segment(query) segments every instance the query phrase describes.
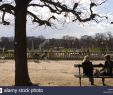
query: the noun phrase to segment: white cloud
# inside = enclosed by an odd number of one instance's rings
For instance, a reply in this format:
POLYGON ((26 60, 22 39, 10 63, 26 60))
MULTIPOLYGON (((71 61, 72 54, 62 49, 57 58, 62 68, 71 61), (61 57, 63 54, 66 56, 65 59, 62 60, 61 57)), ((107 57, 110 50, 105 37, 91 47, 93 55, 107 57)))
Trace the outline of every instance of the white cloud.
POLYGON ((58 26, 57 28, 59 29, 46 28, 45 29, 40 27, 36 27, 32 28, 29 27, 27 33, 27 35, 30 35, 28 36, 32 35, 37 36, 42 35, 46 37, 47 38, 60 38, 65 35, 68 35, 78 37, 85 35, 94 35, 96 33, 105 33, 109 31, 112 31, 113 29, 113 25, 105 23, 95 24, 86 24, 88 25, 84 24, 84 25, 76 23, 72 23, 68 24, 61 28, 61 25, 60 28, 58 26))

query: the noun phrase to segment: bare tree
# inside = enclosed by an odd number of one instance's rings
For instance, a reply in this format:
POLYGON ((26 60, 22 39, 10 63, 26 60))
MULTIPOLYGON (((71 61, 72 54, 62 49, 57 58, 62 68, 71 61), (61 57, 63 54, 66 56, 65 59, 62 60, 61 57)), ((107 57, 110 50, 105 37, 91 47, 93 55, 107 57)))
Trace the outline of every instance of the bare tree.
POLYGON ((104 47, 106 42, 105 43, 106 37, 105 33, 96 33, 95 36, 96 43, 97 47, 103 48, 104 47))
POLYGON ((113 47, 112 43, 113 44, 112 40, 113 42, 113 36, 111 32, 107 32, 107 38, 106 36, 107 40, 106 46, 107 50, 108 48, 112 48, 113 47))
MULTIPOLYGON (((32 85, 32 83, 30 79, 28 71, 27 58, 27 50, 26 33, 26 27, 27 15, 28 15, 32 18, 32 22, 34 22, 38 23, 39 26, 44 25, 48 26, 52 26, 52 22, 53 20, 57 20, 57 16, 56 16, 52 14, 62 15, 66 18, 70 16, 73 17, 70 19, 74 22, 78 21, 81 22, 86 22, 92 20, 93 20, 97 22, 97 19, 94 18, 98 17, 102 17, 97 14, 93 12, 93 8, 98 6, 105 2, 106 0, 101 2, 100 4, 96 4, 95 2, 90 1, 90 2, 86 9, 88 10, 84 10, 79 2, 74 2, 73 5, 74 6, 70 6, 65 3, 61 0, 14 0, 14 3, 15 4, 1 2, 3 3, 0 6, 0 10, 3 12, 2 17, 2 23, 5 25, 10 25, 10 22, 6 21, 5 18, 6 13, 10 13, 10 14, 14 15, 15 19, 15 37, 14 41, 15 51, 15 85, 19 86, 32 85), (51 14, 50 16, 45 19, 39 17, 41 16, 37 15, 31 11, 30 11, 27 9, 31 7, 42 8, 48 8, 48 9, 51 14)), ((11 0, 12 1, 13 3, 13 0, 11 0)), ((69 0, 65 0, 67 1, 69 0)))

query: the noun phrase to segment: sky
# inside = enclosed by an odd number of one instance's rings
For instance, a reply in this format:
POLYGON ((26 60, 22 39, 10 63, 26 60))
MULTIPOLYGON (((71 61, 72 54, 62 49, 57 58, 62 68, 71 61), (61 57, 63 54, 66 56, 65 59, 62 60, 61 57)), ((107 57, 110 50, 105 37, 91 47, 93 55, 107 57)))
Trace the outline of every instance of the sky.
MULTIPOLYGON (((111 21, 113 21, 113 0, 107 0, 107 2, 100 6, 99 5, 97 10, 96 8, 95 11, 102 15, 104 15, 108 16, 109 19, 107 20, 103 20, 99 23, 95 23, 94 21, 83 23, 77 22, 69 23, 65 23, 64 25, 59 22, 54 25, 56 26, 49 27, 41 26, 41 27, 36 24, 31 23, 31 22, 27 24, 27 36, 39 36, 41 35, 45 37, 46 38, 61 38, 66 35, 77 37, 79 38, 80 37, 84 35, 94 35, 96 33, 104 33, 109 32, 113 33, 113 24, 110 24, 111 21)), ((13 19, 8 16, 6 16, 7 19, 12 22, 11 25, 7 26, 5 26, 1 24, 0 25, 0 37, 4 37, 2 36, 8 37, 6 36, 10 37, 14 36, 14 24, 13 19)), ((83 3, 87 3, 89 1, 87 0, 83 0, 83 3)), ((43 11, 42 9, 41 13, 43 11)), ((61 17, 60 20, 62 20, 61 17)), ((96 0, 99 1, 101 0, 96 0)), ((1 19, 1 15, 0 17, 1 19)))

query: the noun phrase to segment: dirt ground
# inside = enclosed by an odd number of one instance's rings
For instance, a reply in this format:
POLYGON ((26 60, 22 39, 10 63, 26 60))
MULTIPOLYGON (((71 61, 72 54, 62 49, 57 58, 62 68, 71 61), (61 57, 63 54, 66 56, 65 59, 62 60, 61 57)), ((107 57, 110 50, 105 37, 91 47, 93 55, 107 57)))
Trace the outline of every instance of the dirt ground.
MULTIPOLYGON (((33 83, 35 84, 39 84, 41 86, 79 86, 79 82, 78 78, 76 78, 75 79, 74 74, 78 72, 78 69, 76 68, 74 68, 74 64, 79 64, 83 61, 75 61, 77 60, 71 61, 53 61, 47 60, 49 61, 41 61, 38 63, 31 61, 28 62, 29 72, 30 77, 33 83)), ((14 85, 14 78, 15 68, 15 64, 13 60, 7 60, 4 62, 0 61, 0 86, 10 86, 14 85)), ((89 83, 88 79, 82 79, 82 85, 85 86, 90 86, 89 83)), ((106 79, 105 83, 109 86, 113 86, 113 81, 112 81, 113 79, 106 79)), ((102 82, 101 79, 95 79, 95 85, 98 86, 102 86, 102 82)), ((103 61, 93 61, 92 60, 93 64, 103 63, 103 61)))

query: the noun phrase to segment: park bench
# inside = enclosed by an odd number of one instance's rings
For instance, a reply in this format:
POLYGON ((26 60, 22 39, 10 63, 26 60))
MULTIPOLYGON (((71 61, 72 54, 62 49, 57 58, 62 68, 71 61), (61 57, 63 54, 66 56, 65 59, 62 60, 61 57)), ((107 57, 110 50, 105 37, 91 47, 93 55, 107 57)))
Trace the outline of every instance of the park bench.
MULTIPOLYGON (((79 72, 73 76, 77 77, 75 78, 79 78, 79 83, 81 87, 82 85, 82 80, 80 79, 85 78, 89 78, 89 76, 84 75, 82 69, 83 69, 83 65, 81 64, 74 64, 74 67, 77 68, 78 68, 79 72)), ((101 78, 102 79, 103 87, 105 84, 104 80, 105 81, 104 79, 107 78, 113 78, 113 74, 111 75, 107 76, 109 75, 98 75, 100 76, 96 75, 90 76, 93 78, 101 78)), ((102 64, 95 64, 94 63, 93 68, 101 68, 105 66, 102 64)))

